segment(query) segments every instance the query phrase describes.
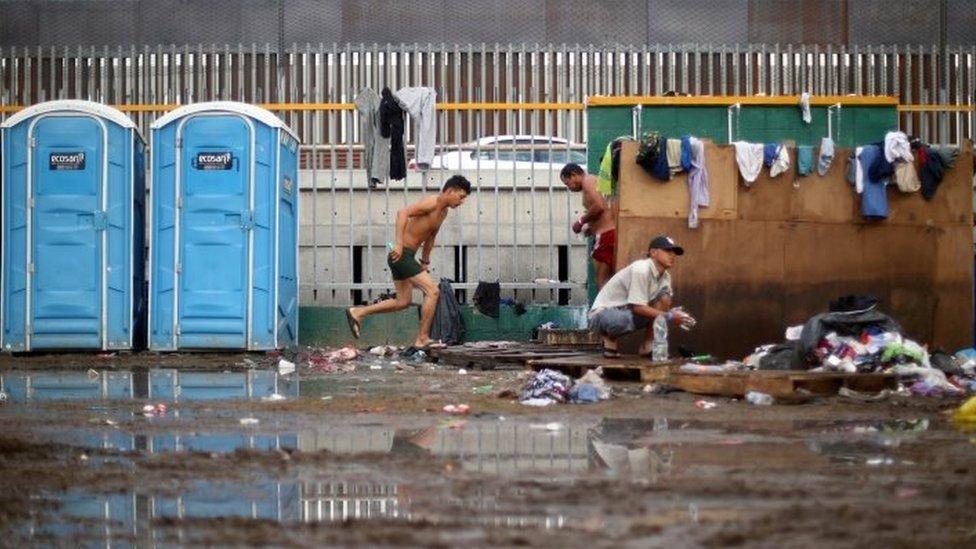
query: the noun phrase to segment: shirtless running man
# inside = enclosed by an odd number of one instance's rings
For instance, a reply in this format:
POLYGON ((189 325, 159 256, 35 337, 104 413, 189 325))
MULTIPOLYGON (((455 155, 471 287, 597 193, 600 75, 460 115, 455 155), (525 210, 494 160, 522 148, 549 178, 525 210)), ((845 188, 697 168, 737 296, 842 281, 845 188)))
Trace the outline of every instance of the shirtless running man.
POLYGON ((560 179, 571 192, 582 192, 582 202, 585 214, 573 223, 572 229, 574 233, 584 232, 587 236, 595 236, 595 241, 592 256, 595 266, 598 289, 603 287, 615 272, 615 248, 617 207, 615 202, 606 200, 596 189, 597 177, 586 173, 579 164, 571 163, 561 168, 560 179))
POLYGON ((353 335, 359 339, 361 323, 368 315, 398 311, 411 306, 413 288, 420 289, 424 294, 419 331, 413 345, 417 349, 430 347, 433 343, 430 339, 429 334, 439 294, 437 285, 427 270, 436 236, 450 209, 461 206, 471 191, 470 182, 459 174, 447 179, 440 194, 428 196, 398 211, 396 221, 395 244, 387 259, 394 282, 397 297, 366 306, 348 308, 346 313, 353 335), (415 257, 416 251, 423 246, 419 263, 415 257))

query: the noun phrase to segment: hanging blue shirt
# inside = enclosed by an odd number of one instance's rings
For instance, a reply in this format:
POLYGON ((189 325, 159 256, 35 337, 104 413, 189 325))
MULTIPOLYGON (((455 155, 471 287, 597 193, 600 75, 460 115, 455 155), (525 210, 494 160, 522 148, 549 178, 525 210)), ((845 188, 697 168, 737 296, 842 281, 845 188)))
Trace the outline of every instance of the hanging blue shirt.
POLYGON ((813 159, 814 161, 813 147, 806 145, 797 146, 797 171, 798 175, 803 176, 809 175, 813 169, 813 159))
POLYGON ((776 159, 778 155, 778 150, 779 146, 775 143, 768 143, 764 145, 764 159, 763 163, 766 168, 770 167, 776 159))
POLYGON ((863 177, 863 191, 861 195, 861 213, 867 219, 886 219, 889 212, 886 191, 886 181, 872 178, 870 172, 870 168, 876 159, 877 155, 884 155, 883 150, 875 145, 863 146, 858 160, 862 169, 863 177))
POLYGON ((690 135, 681 136, 681 161, 682 169, 686 172, 690 172, 692 168, 692 152, 690 140, 690 135))

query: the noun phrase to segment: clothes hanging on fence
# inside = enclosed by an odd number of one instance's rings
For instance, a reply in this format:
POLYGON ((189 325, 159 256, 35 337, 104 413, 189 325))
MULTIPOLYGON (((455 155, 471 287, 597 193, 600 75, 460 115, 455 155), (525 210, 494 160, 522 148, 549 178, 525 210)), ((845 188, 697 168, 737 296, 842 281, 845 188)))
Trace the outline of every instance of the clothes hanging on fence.
POLYGON ((403 110, 408 113, 415 123, 416 133, 416 159, 418 168, 422 170, 428 169, 433 159, 436 142, 436 91, 429 87, 405 87, 396 92, 396 98, 403 110))
POLYGON ((770 176, 775 177, 789 170, 791 162, 788 150, 784 145, 779 145, 777 149, 775 158, 770 168, 770 176))
POLYGON ((648 174, 662 181, 666 181, 670 180, 670 170, 668 165, 668 161, 666 148, 666 138, 657 132, 646 132, 640 137, 636 159, 636 163, 642 167, 648 174))
POLYGON ((859 148, 858 158, 862 173, 863 192, 861 194, 861 210, 862 216, 868 219, 885 219, 888 215, 888 207, 886 189, 886 180, 873 179, 870 175, 869 166, 875 161, 876 157, 885 155, 882 148, 876 145, 869 145, 859 148))
POLYGON ((810 103, 811 95, 807 92, 803 92, 800 97, 799 104, 801 112, 801 116, 802 120, 805 124, 810 124, 812 120, 811 112, 810 107, 810 103))
POLYGON ((883 144, 884 152, 884 156, 888 163, 892 163, 900 159, 906 161, 913 161, 913 157, 909 141, 905 133, 900 131, 892 131, 886 133, 883 144))
POLYGON ((956 146, 942 145, 930 145, 930 149, 938 153, 941 158, 944 169, 952 169, 955 165, 959 152, 959 148, 956 146))
POLYGON ((895 174, 894 179, 900 191, 905 192, 917 192, 921 187, 921 183, 913 162, 895 162, 895 174))
POLYGON ((936 151, 932 150, 930 146, 926 145, 922 145, 918 151, 920 168, 919 173, 921 181, 921 189, 923 198, 930 200, 934 195, 945 173, 945 166, 941 155, 936 151))
POLYGON ((687 138, 690 151, 690 169, 688 170, 689 206, 688 226, 693 229, 699 227, 698 208, 709 206, 709 183, 708 174, 705 162, 704 144, 701 140, 694 137, 687 136, 683 141, 687 138))
POLYGON ((864 147, 856 147, 853 154, 851 163, 854 165, 854 184, 857 194, 862 194, 864 187, 864 178, 867 171, 863 166, 860 158, 864 147))
POLYGON ((777 157, 777 153, 779 145, 774 143, 768 143, 763 145, 763 163, 764 167, 769 168, 773 165, 777 157))
POLYGON ((797 147, 797 174, 800 176, 806 176, 813 172, 814 152, 813 146, 803 145, 797 147))
POLYGON ((439 294, 431 327, 430 334, 431 338, 449 345, 455 345, 463 343, 466 332, 466 328, 461 312, 460 305, 455 295, 451 280, 447 278, 441 278, 438 286, 439 294))
POLYGON ((686 135, 681 138, 681 164, 683 171, 690 172, 692 168, 692 154, 693 156, 691 141, 694 138, 688 135, 686 135))
POLYGON ((834 154, 834 143, 831 137, 824 137, 821 141, 817 171, 820 176, 825 176, 827 173, 833 160, 834 154))
POLYGON ((365 152, 364 164, 367 172, 367 177, 371 186, 381 183, 389 174, 390 152, 390 139, 382 134, 380 127, 381 123, 380 108, 380 97, 373 89, 366 87, 361 90, 354 100, 356 106, 360 116, 365 152))
POLYGON ((682 151, 682 143, 681 139, 670 138, 666 140, 666 151, 668 167, 671 175, 675 174, 682 171, 681 155, 682 151))
POLYGON ((868 168, 868 178, 874 180, 882 180, 889 181, 894 174, 894 166, 892 162, 887 159, 887 154, 880 154, 875 156, 873 161, 868 168))
POLYGON ((403 110, 388 87, 382 90, 380 105, 380 124, 381 136, 390 140, 389 175, 391 180, 403 180, 406 176, 406 155, 403 135, 405 123, 403 110))
POLYGON ((606 197, 615 196, 619 177, 620 153, 624 141, 631 140, 631 136, 623 136, 615 139, 608 145, 601 159, 597 180, 597 190, 606 197))
POLYGON ((473 299, 476 309, 481 313, 492 318, 498 318, 500 307, 500 282, 491 282, 479 281, 473 299))
POLYGON ((740 174, 746 186, 750 186, 757 178, 764 164, 764 144, 749 143, 742 141, 733 142, 736 152, 736 159, 740 172, 740 174))

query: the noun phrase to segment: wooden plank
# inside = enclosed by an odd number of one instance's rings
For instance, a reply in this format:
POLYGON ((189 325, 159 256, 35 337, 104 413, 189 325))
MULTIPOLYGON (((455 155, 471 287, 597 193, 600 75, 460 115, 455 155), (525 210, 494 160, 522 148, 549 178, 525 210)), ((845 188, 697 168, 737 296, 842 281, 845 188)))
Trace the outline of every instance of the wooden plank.
POLYGON ((682 361, 671 361, 663 363, 653 363, 645 358, 626 355, 616 359, 605 358, 600 354, 587 354, 575 356, 547 358, 527 361, 528 367, 537 371, 543 369, 553 369, 577 377, 592 369, 602 368, 606 379, 617 381, 636 381, 647 383, 664 380, 681 365, 682 361))
POLYGON ((595 333, 589 330, 555 329, 540 329, 538 332, 538 339, 540 344, 552 346, 553 345, 592 346, 601 344, 601 338, 595 333))
POLYGON ((841 387, 846 386, 852 389, 872 392, 894 387, 895 377, 887 374, 854 374, 776 371, 709 373, 690 373, 680 372, 673 374, 667 382, 676 388, 695 394, 741 397, 750 391, 762 392, 771 395, 775 398, 790 398, 802 390, 813 395, 828 396, 836 394, 841 387))

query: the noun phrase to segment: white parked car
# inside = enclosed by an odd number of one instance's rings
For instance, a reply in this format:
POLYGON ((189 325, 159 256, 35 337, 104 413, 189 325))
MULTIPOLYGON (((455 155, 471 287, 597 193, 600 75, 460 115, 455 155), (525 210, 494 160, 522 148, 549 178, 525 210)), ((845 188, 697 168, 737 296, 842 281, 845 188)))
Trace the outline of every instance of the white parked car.
MULTIPOLYGON (((585 167, 587 159, 584 146, 578 145, 571 145, 567 140, 555 137, 523 135, 503 135, 486 137, 453 149, 449 146, 441 146, 442 154, 434 155, 430 169, 459 170, 559 170, 567 163, 573 162, 585 167)), ((416 160, 411 160, 408 165, 408 170, 417 171, 416 160)))

